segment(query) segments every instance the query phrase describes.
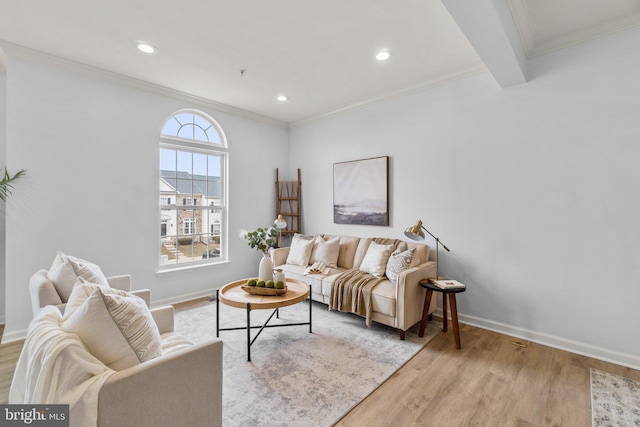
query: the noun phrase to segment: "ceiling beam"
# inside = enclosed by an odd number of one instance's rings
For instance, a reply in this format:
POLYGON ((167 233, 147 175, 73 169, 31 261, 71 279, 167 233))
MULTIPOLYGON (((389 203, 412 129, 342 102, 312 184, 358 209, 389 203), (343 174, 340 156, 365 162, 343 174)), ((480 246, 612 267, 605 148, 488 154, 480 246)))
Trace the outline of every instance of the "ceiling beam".
POLYGON ((526 82, 526 71, 527 61, 518 32, 509 7, 506 0, 442 0, 444 5, 465 35, 497 82, 502 88, 526 82))

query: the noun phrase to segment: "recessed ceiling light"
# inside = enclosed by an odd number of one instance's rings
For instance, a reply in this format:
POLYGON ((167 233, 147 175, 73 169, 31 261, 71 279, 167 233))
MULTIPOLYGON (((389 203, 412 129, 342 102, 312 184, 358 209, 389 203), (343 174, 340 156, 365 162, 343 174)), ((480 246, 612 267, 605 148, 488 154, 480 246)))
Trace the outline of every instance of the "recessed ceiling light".
POLYGON ((156 48, 149 44, 144 42, 137 42, 137 47, 140 51, 144 53, 151 54, 156 52, 156 48))
POLYGON ((386 50, 381 50, 375 56, 377 60, 382 61, 388 60, 390 56, 390 52, 386 50))
POLYGON ((289 98, 285 95, 278 95, 276 99, 281 102, 287 101, 288 99, 289 98))

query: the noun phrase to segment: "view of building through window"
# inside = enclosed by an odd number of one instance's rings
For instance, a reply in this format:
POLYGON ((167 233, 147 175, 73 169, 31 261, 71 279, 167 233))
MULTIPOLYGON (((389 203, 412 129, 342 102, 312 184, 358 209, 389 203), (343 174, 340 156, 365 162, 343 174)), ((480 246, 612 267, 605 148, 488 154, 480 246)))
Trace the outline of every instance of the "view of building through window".
POLYGON ((226 212, 224 186, 226 167, 226 144, 221 130, 213 120, 198 112, 191 111, 177 113, 168 120, 163 128, 160 145, 159 190, 160 218, 160 265, 165 267, 189 263, 213 262, 226 259, 223 249, 224 227, 226 212))

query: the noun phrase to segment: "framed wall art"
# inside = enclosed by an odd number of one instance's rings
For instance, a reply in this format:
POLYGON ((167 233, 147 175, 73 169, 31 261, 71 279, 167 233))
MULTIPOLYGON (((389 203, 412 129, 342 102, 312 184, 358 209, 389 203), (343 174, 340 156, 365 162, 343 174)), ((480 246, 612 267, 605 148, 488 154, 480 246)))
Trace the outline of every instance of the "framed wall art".
POLYGON ((389 226, 389 205, 388 188, 389 156, 337 163, 334 163, 333 172, 333 188, 334 224, 353 224, 389 226))

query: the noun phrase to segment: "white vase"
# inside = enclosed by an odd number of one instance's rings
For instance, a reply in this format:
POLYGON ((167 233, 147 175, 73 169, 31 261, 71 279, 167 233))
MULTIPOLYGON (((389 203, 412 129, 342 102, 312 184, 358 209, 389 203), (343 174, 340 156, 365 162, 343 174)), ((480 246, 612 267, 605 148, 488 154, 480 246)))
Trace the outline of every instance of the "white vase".
POLYGON ((268 254, 265 253, 259 264, 259 272, 258 279, 266 281, 273 279, 273 264, 268 254))

